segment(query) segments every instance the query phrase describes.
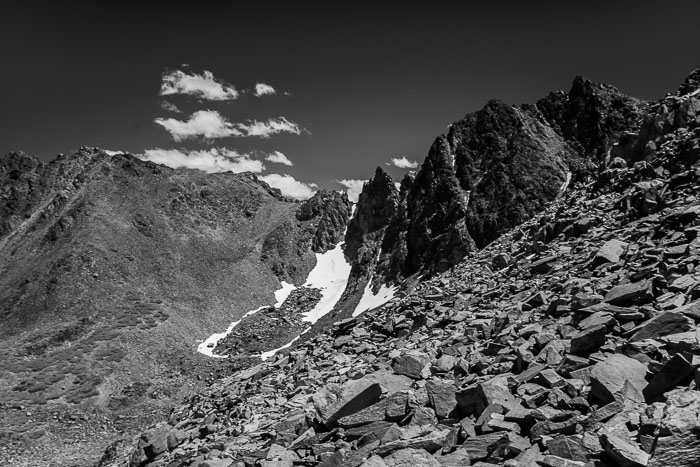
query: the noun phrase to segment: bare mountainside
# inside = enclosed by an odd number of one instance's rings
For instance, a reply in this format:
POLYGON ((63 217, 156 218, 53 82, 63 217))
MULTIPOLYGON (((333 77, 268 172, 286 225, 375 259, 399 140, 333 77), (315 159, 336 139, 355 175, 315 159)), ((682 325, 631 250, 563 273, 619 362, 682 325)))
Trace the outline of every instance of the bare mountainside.
POLYGON ((83 148, 76 155, 60 156, 46 166, 28 155, 13 153, 0 158, 0 423, 5 440, 22 446, 27 435, 57 451, 80 452, 75 447, 88 442, 103 443, 115 434, 133 429, 188 392, 211 373, 210 359, 196 353, 197 344, 253 307, 274 302, 272 294, 282 281, 301 283, 315 264, 315 254, 340 241, 351 207, 344 194, 321 192, 305 203, 290 200, 249 174, 208 174, 193 170, 175 170, 125 155, 109 155, 97 149, 83 148))

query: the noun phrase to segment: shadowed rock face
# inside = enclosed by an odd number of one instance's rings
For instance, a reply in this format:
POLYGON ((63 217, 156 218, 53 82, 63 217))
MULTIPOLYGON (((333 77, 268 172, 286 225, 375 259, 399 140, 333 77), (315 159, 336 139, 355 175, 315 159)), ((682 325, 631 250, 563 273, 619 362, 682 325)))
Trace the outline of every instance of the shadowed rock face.
MULTIPOLYGON (((548 123, 534 106, 513 107, 498 101, 491 101, 482 109, 451 125, 448 134, 436 138, 419 172, 404 179, 396 204, 392 196, 392 211, 395 204, 395 212, 384 232, 381 257, 377 261, 376 272, 390 280, 411 275, 422 269, 427 272, 443 271, 455 264, 469 252, 487 245, 504 231, 528 219, 556 197, 567 180, 568 166, 580 163, 580 157, 548 123)), ((367 214, 369 206, 382 205, 381 201, 369 201, 377 190, 363 190, 364 201, 359 204, 356 216, 377 217, 367 214)))
POLYGON ((644 101, 625 95, 611 85, 595 83, 578 75, 568 93, 561 91, 554 92, 537 102, 537 107, 555 131, 561 135, 575 147, 580 154, 595 160, 602 160, 608 151, 619 139, 623 133, 633 131, 638 125, 645 107, 644 101))

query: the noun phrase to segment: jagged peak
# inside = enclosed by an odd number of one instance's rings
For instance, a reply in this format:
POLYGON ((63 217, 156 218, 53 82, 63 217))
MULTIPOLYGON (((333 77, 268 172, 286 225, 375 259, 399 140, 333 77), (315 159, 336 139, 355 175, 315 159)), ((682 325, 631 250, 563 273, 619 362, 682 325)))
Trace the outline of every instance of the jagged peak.
POLYGON ((700 90, 700 68, 693 71, 687 76, 683 82, 679 87, 677 93, 680 96, 686 95, 694 92, 700 90))

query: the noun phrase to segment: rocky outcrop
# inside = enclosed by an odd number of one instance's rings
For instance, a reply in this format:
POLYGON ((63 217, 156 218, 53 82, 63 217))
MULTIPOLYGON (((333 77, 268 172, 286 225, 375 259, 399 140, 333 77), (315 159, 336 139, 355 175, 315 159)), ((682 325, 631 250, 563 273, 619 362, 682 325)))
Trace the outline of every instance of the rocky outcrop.
POLYGON ((595 83, 581 76, 577 76, 568 92, 560 91, 551 93, 536 103, 537 107, 552 127, 556 131, 575 147, 581 155, 595 162, 602 161, 613 146, 624 134, 635 130, 638 126, 645 109, 645 102, 626 95, 614 87, 606 84, 595 83))

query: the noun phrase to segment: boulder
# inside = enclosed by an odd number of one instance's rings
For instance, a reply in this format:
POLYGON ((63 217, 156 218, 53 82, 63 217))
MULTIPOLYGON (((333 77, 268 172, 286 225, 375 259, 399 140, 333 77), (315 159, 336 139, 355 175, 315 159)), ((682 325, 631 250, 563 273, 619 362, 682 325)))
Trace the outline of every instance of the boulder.
POLYGON ((426 388, 430 402, 431 407, 435 410, 436 415, 439 420, 453 416, 456 408, 457 408, 456 394, 457 390, 456 386, 452 383, 440 380, 431 380, 426 384, 426 388))
POLYGON ((627 250, 628 244, 617 239, 613 239, 605 243, 597 252, 592 262, 594 268, 606 263, 617 263, 627 250))
POLYGON ((422 449, 405 448, 394 452, 385 458, 383 460, 387 467, 414 467, 418 466, 431 467, 440 467, 441 463, 426 451, 422 449))
POLYGON ((656 446, 649 462, 649 467, 664 467, 673 465, 675 467, 695 467, 700 465, 700 392, 686 389, 678 389, 667 394, 667 402, 663 412, 663 417, 659 425, 659 435, 656 441, 656 446))
POLYGON ((684 332, 694 328, 694 321, 678 311, 664 311, 638 326, 631 331, 633 333, 629 340, 633 342, 649 338, 655 339, 666 335, 684 332))
POLYGON ((570 353, 577 356, 586 356, 600 348, 605 343, 606 337, 606 326, 602 324, 598 324, 589 327, 575 334, 571 338, 570 353))
POLYGON ((382 394, 382 390, 379 383, 363 379, 358 380, 349 381, 342 385, 334 384, 330 384, 313 394, 312 399, 315 408, 322 422, 328 425, 334 425, 338 419, 355 413, 372 405, 378 401, 382 394))
POLYGON ((643 391, 645 398, 650 401, 657 397, 662 395, 667 391, 672 389, 676 386, 681 384, 690 382, 695 372, 695 367, 688 362, 681 354, 676 354, 657 372, 643 391))
POLYGON ((591 384, 591 393, 604 402, 611 402, 617 398, 620 397, 638 402, 643 402, 642 392, 647 384, 645 377, 647 370, 646 366, 638 361, 621 354, 612 354, 605 360, 594 365, 590 372, 591 384))
POLYGON ((407 376, 414 379, 421 379, 429 376, 430 374, 428 367, 431 361, 430 356, 422 352, 413 350, 402 354, 398 357, 396 359, 393 365, 394 372, 398 374, 407 376))
POLYGON ((617 436, 603 433, 600 437, 600 442, 606 453, 621 467, 646 467, 649 459, 649 455, 636 445, 629 442, 617 436))
POLYGON ((624 307, 634 305, 640 305, 652 302, 654 299, 651 280, 643 280, 636 282, 630 282, 613 287, 604 297, 604 301, 613 305, 624 307))

